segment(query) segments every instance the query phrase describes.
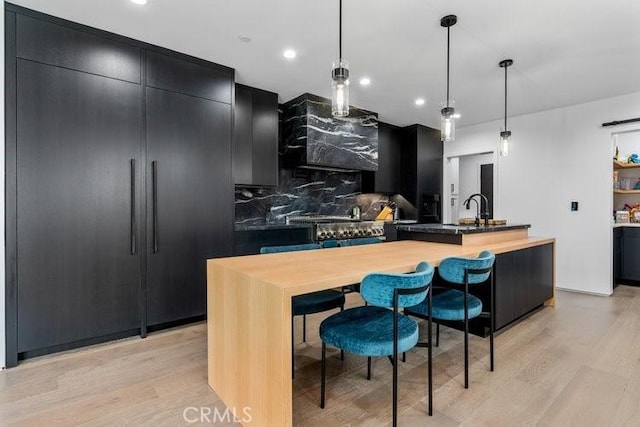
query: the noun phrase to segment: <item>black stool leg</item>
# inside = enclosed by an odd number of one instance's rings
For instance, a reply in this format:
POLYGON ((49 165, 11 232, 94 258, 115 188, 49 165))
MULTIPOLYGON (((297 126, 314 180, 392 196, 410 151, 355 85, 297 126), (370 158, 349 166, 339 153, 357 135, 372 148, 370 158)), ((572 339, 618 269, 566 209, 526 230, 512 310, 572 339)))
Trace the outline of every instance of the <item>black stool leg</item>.
POLYGON ((491 275, 490 286, 490 318, 489 316, 490 322, 490 371, 494 371, 494 331, 495 327, 494 322, 494 294, 493 275, 491 275))
POLYGON ((368 357, 367 364, 367 380, 370 380, 371 378, 372 362, 372 358, 370 357, 368 357))
POLYGON ((468 284, 467 273, 465 269, 465 277, 464 314, 464 324, 465 328, 464 333, 464 351, 465 379, 465 383, 464 387, 467 388, 469 387, 468 372, 468 332, 469 328, 468 321, 469 323, 468 314, 468 284))
MULTIPOLYGON (((397 427, 397 412, 398 390, 398 365, 397 342, 397 337, 394 341, 393 369, 393 392, 392 400, 393 398, 392 417, 392 423, 393 427, 397 427)), ((397 324, 393 326, 397 328, 397 324)), ((395 337, 394 338, 398 336, 394 333, 395 337)))
POLYGON ((436 323, 436 341, 435 346, 438 347, 439 345, 440 326, 440 324, 438 323, 436 323))
POLYGON ((303 342, 307 343, 306 342, 306 315, 303 315, 303 342))
POLYGON ((325 406, 325 394, 326 372, 326 345, 323 341, 322 343, 322 351, 321 374, 321 401, 320 406, 323 410, 325 406))
POLYGON ((295 372, 294 355, 294 318, 295 317, 291 316, 291 360, 292 376, 292 380, 295 376, 295 372))
POLYGON ((432 416, 433 411, 432 396, 433 392, 432 377, 432 286, 429 287, 428 302, 428 364, 428 415, 432 416))

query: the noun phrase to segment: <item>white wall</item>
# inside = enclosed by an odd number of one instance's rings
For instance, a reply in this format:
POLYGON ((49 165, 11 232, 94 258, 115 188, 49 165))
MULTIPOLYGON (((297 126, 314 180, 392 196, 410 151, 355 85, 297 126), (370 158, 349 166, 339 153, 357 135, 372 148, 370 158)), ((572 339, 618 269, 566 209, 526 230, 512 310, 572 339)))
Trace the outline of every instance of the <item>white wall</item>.
MULTIPOLYGON (((510 128, 514 134, 509 157, 499 157, 497 165, 497 181, 494 206, 495 217, 505 218, 512 223, 531 223, 530 235, 556 237, 557 287, 605 295, 612 293, 612 212, 613 208, 612 183, 611 133, 640 128, 639 124, 605 128, 600 127, 602 123, 614 120, 621 120, 640 116, 640 92, 624 96, 510 118, 510 128), (570 201, 579 201, 579 211, 570 212, 570 201)), ((455 156, 497 150, 501 120, 460 128, 455 141, 444 146, 444 158, 455 156)))
MULTIPOLYGON (((4 368, 6 365, 6 344, 5 307, 5 247, 2 243, 0 246, 0 366, 4 368)), ((3 84, 0 84, 0 97, 3 101, 0 104, 0 117, 4 118, 4 72, 5 65, 4 58, 4 47, 5 43, 4 38, 4 4, 0 4, 0 35, 0 80, 3 84)), ((5 195, 4 191, 5 187, 5 151, 3 148, 0 152, 0 200, 4 201, 5 195)), ((4 147, 4 138, 5 134, 4 125, 4 119, 0 120, 0 136, 1 146, 4 147)), ((4 225, 5 219, 5 207, 3 202, 0 211, 0 224, 4 225)), ((5 242, 5 235, 4 226, 0 226, 0 242, 5 242)))

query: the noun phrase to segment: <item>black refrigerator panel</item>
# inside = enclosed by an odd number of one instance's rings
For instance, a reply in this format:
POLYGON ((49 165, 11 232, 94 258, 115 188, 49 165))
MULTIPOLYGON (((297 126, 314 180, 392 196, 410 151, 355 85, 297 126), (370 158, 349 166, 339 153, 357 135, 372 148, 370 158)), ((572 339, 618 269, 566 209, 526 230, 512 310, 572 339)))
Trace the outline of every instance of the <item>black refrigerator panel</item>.
POLYGON ((233 185, 231 181, 231 105, 153 88, 147 88, 147 248, 148 252, 147 297, 147 316, 149 326, 204 315, 206 310, 206 259, 233 255, 233 185))
POLYGON ((140 231, 137 225, 141 223, 142 177, 140 170, 142 117, 142 91, 140 85, 124 81, 18 59, 17 70, 18 139, 17 144, 17 258, 18 353, 116 333, 140 327, 141 270, 140 231))

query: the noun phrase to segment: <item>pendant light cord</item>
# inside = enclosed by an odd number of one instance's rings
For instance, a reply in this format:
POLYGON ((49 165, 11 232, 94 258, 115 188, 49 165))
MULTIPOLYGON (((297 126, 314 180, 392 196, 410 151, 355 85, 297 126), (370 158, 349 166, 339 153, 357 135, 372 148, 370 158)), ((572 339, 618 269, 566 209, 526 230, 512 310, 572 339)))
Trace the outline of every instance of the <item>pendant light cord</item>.
POLYGON ((449 83, 450 61, 450 27, 447 27, 447 85, 446 102, 446 106, 449 107, 449 83))
MULTIPOLYGON (((341 64, 342 60, 342 0, 339 0, 339 61, 341 64)), ((340 63, 339 66, 341 66, 340 63)))
POLYGON ((508 130, 507 127, 507 70, 508 66, 506 66, 504 67, 505 71, 505 113, 505 129, 503 130, 507 131, 508 130))

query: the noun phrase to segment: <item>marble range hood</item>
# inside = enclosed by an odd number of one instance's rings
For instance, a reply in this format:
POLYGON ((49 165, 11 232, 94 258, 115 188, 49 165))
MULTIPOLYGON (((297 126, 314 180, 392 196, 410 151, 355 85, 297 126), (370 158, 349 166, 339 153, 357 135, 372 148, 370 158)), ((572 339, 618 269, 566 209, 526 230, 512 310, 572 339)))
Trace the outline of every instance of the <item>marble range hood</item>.
POLYGON ((282 126, 280 142, 280 153, 282 157, 283 167, 287 169, 304 168, 350 171, 376 171, 378 167, 378 114, 366 110, 350 107, 349 116, 344 118, 334 118, 331 114, 331 100, 306 93, 282 105, 282 126))

